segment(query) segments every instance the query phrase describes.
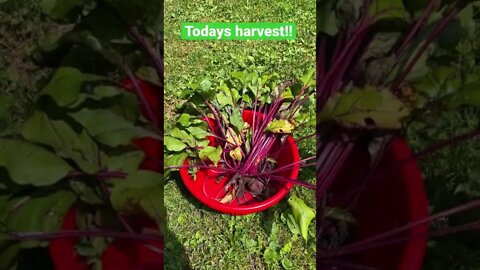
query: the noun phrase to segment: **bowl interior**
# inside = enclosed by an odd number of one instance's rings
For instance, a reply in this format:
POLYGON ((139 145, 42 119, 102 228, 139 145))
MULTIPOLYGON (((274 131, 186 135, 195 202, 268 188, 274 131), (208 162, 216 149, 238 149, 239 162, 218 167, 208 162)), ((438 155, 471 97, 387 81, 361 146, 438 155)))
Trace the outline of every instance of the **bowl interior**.
MULTIPOLYGON (((152 241, 144 242, 125 239, 115 239, 107 248, 101 256, 103 270, 130 270, 137 266, 138 269, 151 270, 160 269, 164 264, 164 255, 158 252, 158 250, 164 251, 164 241, 152 241)), ((51 241, 49 247, 52 260, 56 268, 60 270, 66 269, 73 270, 86 270, 90 269, 86 258, 77 255, 76 250, 76 245, 79 240, 78 238, 58 238, 51 241)), ((140 232, 146 229, 154 231, 158 230, 156 222, 144 215, 134 215, 125 217, 133 229, 140 232)), ((75 207, 72 207, 64 218, 62 226, 62 230, 77 230, 78 228, 76 219, 77 211, 75 207)))
MULTIPOLYGON (((195 181, 190 175, 187 169, 181 169, 180 172, 182 179, 189 191, 200 201, 211 208, 224 213, 240 215, 261 211, 267 209, 275 204, 288 194, 289 190, 293 187, 292 183, 273 181, 269 182, 273 191, 270 197, 264 201, 260 201, 255 198, 247 191, 245 201, 234 200, 227 204, 220 203, 220 200, 227 194, 224 190, 225 183, 228 181, 228 177, 222 177, 217 184, 218 174, 212 170, 201 169, 197 172, 195 181)), ((274 146, 270 154, 277 160, 277 168, 287 165, 300 160, 300 157, 296 143, 292 136, 289 136, 282 146, 278 140, 274 146)), ((299 164, 288 170, 283 171, 278 173, 278 175, 292 179, 297 179, 299 171, 299 164)), ((253 112, 246 110, 243 113, 243 120, 251 125, 253 121, 253 112)), ((184 164, 189 164, 187 159, 184 164)))

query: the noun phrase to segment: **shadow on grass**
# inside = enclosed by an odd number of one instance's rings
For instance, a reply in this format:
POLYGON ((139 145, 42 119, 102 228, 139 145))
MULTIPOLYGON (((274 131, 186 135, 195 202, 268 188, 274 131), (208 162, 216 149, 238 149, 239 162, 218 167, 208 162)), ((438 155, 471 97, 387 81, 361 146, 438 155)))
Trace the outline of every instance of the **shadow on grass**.
POLYGON ((167 229, 166 235, 165 250, 165 260, 164 269, 169 270, 175 270, 179 269, 184 270, 188 270, 193 269, 190 264, 190 261, 185 249, 176 236, 172 231, 167 229))
POLYGON ((215 211, 206 206, 195 198, 186 187, 181 178, 178 172, 174 172, 168 177, 172 180, 169 181, 175 182, 182 196, 191 204, 197 209, 208 212, 213 213, 219 213, 215 211))

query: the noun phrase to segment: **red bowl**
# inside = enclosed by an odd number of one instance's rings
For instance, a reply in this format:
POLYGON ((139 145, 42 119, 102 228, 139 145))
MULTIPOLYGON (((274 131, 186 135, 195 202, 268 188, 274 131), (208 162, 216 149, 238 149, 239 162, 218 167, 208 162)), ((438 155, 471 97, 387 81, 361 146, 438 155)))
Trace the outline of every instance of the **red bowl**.
MULTIPOLYGON (((388 173, 385 177, 379 178, 369 183, 359 199, 353 213, 357 221, 357 229, 354 242, 380 234, 408 223, 422 219, 429 215, 427 198, 421 172, 416 162, 412 161, 388 173)), ((396 244, 369 249, 353 255, 350 259, 362 265, 384 270, 417 270, 421 269, 426 248, 427 239, 418 237, 412 240, 396 244)), ((348 170, 344 170, 332 191, 333 195, 337 200, 345 196, 346 192, 359 184, 353 179, 359 179, 358 176, 363 174, 369 163, 368 152, 363 148, 357 148, 352 157, 348 162, 348 170)), ((379 172, 411 157, 412 153, 407 143, 403 140, 397 138, 390 143, 379 166, 379 172)), ((397 237, 401 238, 428 234, 429 225, 425 224, 406 231, 397 237)))
MULTIPOLYGON (((105 250, 101 257, 103 270, 154 270, 163 269, 164 259, 164 255, 152 251, 148 246, 152 246, 163 251, 164 247, 164 241, 146 242, 142 242, 120 239, 115 239, 111 245, 105 250)), ((75 246, 79 239, 77 238, 59 238, 51 241, 49 247, 50 254, 56 270, 86 270, 90 269, 85 258, 78 255, 75 250, 75 246)), ((161 160, 163 153, 163 144, 161 141, 146 137, 133 140, 133 144, 145 153, 145 157, 140 167, 143 169, 161 172, 163 171, 163 164, 161 160)), ((150 119, 146 111, 145 107, 142 107, 143 114, 148 119, 156 123, 160 121, 158 112, 160 111, 159 96, 159 88, 151 83, 137 78, 140 87, 147 100, 154 111, 154 119, 150 119)), ((133 217, 127 217, 130 225, 134 228, 147 228, 155 230, 157 226, 155 222, 144 215, 137 215, 133 217)), ((63 220, 62 230, 77 230, 76 213, 75 208, 71 208, 63 220)), ((128 78, 120 82, 123 85, 132 92, 134 92, 132 83, 128 78)))
MULTIPOLYGON (((107 270, 154 270, 163 269, 164 261, 164 255, 153 251, 148 247, 152 247, 164 251, 164 242, 154 241, 144 242, 121 239, 115 239, 107 248, 101 256, 102 265, 102 269, 107 270)), ((56 270, 89 270, 90 268, 85 257, 80 256, 76 253, 75 246, 79 239, 77 238, 61 238, 50 241, 49 250, 56 270)), ((156 229, 156 223, 144 216, 129 217, 129 224, 134 228, 145 228, 156 229)), ((76 208, 71 208, 63 220, 62 230, 77 230, 76 215, 76 208)))
MULTIPOLYGON (((200 202, 213 209, 220 212, 233 215, 245 215, 265 210, 273 206, 286 196, 293 187, 293 183, 274 181, 269 182, 278 190, 271 197, 263 201, 259 201, 252 196, 248 191, 246 195, 246 201, 240 204, 237 199, 227 204, 220 203, 219 200, 225 195, 224 186, 229 177, 223 177, 219 183, 216 183, 218 173, 210 169, 199 169, 194 180, 189 173, 187 168, 181 168, 180 173, 181 177, 186 187, 200 202)), ((279 151, 277 157, 277 166, 279 167, 300 161, 300 156, 297 145, 293 137, 289 136, 282 147, 273 147, 274 151, 279 151)), ((279 173, 278 175, 292 179, 297 179, 301 165, 295 166, 288 170, 279 173)), ((253 112, 249 110, 244 110, 243 115, 243 120, 251 125, 253 118, 253 112)), ((188 159, 183 163, 188 166, 188 159)))

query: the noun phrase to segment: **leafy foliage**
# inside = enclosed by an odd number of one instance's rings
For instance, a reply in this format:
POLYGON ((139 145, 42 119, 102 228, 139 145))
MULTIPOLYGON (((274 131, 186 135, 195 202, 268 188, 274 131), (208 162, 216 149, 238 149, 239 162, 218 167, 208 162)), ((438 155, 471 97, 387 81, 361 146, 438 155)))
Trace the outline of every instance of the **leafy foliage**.
POLYGON ((320 115, 320 121, 334 120, 348 127, 369 127, 373 126, 384 129, 400 129, 402 120, 409 115, 410 109, 405 105, 391 93, 387 91, 379 91, 373 88, 367 88, 361 90, 355 89, 343 94, 338 95, 330 100, 326 105, 320 115))
MULTIPOLYGON (((5 205, 5 209, 2 213, 2 219, 7 229, 22 232, 51 232, 60 230, 63 217, 75 201, 77 196, 69 191, 57 191, 46 196, 30 197, 19 197, 11 200, 5 205)), ((31 248, 41 244, 37 241, 22 242, 20 247, 31 248)), ((46 242, 41 245, 47 244, 46 242)))
MULTIPOLYGON (((44 12, 57 21, 76 25, 54 41, 42 42, 33 55, 34 61, 38 64, 55 68, 51 78, 44 84, 19 132, 10 136, 0 137, 0 180, 2 193, 9 196, 0 195, 0 216, 2 223, 0 242, 1 263, 0 268, 9 269, 16 266, 16 259, 23 248, 46 246, 48 242, 29 241, 19 242, 26 235, 33 234, 41 238, 61 230, 64 216, 72 207, 78 210, 77 227, 84 230, 100 229, 105 231, 122 228, 122 219, 115 213, 142 214, 157 222, 162 232, 165 219, 165 209, 163 203, 163 176, 159 173, 139 169, 144 167, 161 172, 161 168, 157 165, 160 155, 148 156, 136 146, 142 140, 160 141, 160 135, 150 115, 141 114, 141 106, 149 108, 143 92, 149 92, 141 87, 133 88, 117 81, 123 71, 130 80, 146 85, 135 74, 139 67, 148 66, 147 61, 160 56, 155 53, 147 56, 140 54, 145 49, 139 39, 147 43, 155 41, 161 27, 162 0, 153 8, 137 1, 53 0, 43 0, 40 4, 44 12), (118 185, 119 178, 126 180, 118 185), (136 39, 129 31, 137 33, 136 39)), ((103 239, 81 239, 77 251, 78 255, 98 258, 109 243, 103 239)), ((9 112, 8 99, 0 97, 1 119, 9 112)))
MULTIPOLYGON (((478 1, 324 1, 319 5, 321 17, 317 25, 319 33, 317 107, 320 111, 319 127, 320 141, 317 152, 320 161, 334 160, 320 168, 317 176, 320 187, 317 191, 317 206, 326 216, 319 225, 319 237, 334 231, 327 214, 338 205, 328 199, 327 192, 337 192, 329 189, 345 161, 343 157, 351 154, 350 146, 367 147, 377 141, 383 141, 382 145, 386 146, 391 137, 398 134, 411 123, 431 114, 435 116, 444 110, 460 110, 466 107, 479 105, 478 76, 475 67, 478 61, 467 61, 463 53, 471 49, 469 40, 476 40, 475 14, 478 10, 478 1), (346 145, 330 151, 340 141, 346 145), (366 142, 353 142, 360 138, 371 138, 366 142)), ((337 231, 349 232, 348 224, 355 225, 343 215, 329 218, 338 219, 337 231)), ((370 151, 371 159, 369 170, 375 170, 381 151, 370 151)), ((322 247, 326 250, 341 250, 342 240, 333 245, 322 247)), ((434 190, 435 196, 445 195, 446 188, 437 186, 434 190)), ((351 211, 351 202, 346 202, 344 206, 351 211)), ((359 180, 359 188, 367 183, 359 180)), ((450 163, 445 165, 451 174, 450 163)), ((435 209, 445 209, 438 205, 434 205, 435 209)), ((455 264, 455 270, 461 264, 455 264)), ((430 264, 438 266, 443 264, 430 264)))
MULTIPOLYGON (((349 25, 346 18, 363 18, 360 11, 363 4, 354 5, 348 1, 344 1, 335 7, 327 1, 320 7, 324 12, 333 9, 338 12, 334 19, 322 23, 321 33, 332 36, 337 34, 331 30, 336 25, 343 25, 352 28, 361 38, 366 28, 373 39, 367 40, 353 36, 351 41, 358 44, 365 43, 365 50, 358 52, 361 56, 358 61, 350 63, 352 71, 348 74, 344 68, 337 75, 333 71, 321 76, 326 76, 324 81, 328 81, 331 75, 338 79, 348 75, 350 79, 339 83, 340 87, 332 89, 325 89, 326 83, 320 85, 320 91, 334 93, 327 102, 323 102, 321 107, 323 120, 334 119, 342 125, 363 127, 365 118, 370 119, 373 125, 381 129, 400 129, 402 120, 406 120, 414 108, 422 108, 439 102, 450 108, 478 104, 478 91, 473 91, 478 76, 471 74, 458 74, 459 71, 445 65, 435 65, 426 61, 434 58, 439 51, 455 51, 462 39, 471 38, 473 34, 472 27, 474 4, 448 3, 444 2, 427 15, 428 21, 422 25, 420 21, 416 21, 420 15, 407 16, 408 11, 418 11, 420 5, 412 6, 410 1, 374 1, 369 7, 370 16, 375 16, 374 24, 365 23, 358 26, 349 25), (396 28, 392 26, 387 30, 375 26, 386 19, 399 25, 410 25, 418 27, 418 33, 405 31, 406 27, 396 28), (460 6, 462 10, 457 18, 450 21, 440 14, 452 6, 460 6), (446 27, 436 38, 435 28, 443 23, 448 23, 446 27), (349 105, 358 103, 359 108, 355 110, 349 105), (458 38, 449 33, 462 34, 458 38), (433 43, 428 43, 430 36, 433 43), (383 101, 379 98, 383 95, 383 101)), ((329 63, 334 67, 339 67, 339 64, 329 63)))
POLYGON ((136 126, 127 120, 109 110, 91 110, 86 109, 70 114, 70 116, 77 121, 96 139, 101 143, 111 147, 116 147, 121 145, 130 144, 133 138, 148 137, 154 137, 153 133, 150 133, 143 129, 136 126))
POLYGON ((74 104, 78 100, 82 87, 83 83, 101 78, 93 75, 84 74, 80 71, 78 69, 66 67, 60 67, 54 74, 52 78, 45 88, 43 90, 41 94, 51 96, 59 106, 63 107, 68 106, 74 104))
MULTIPOLYGON (((176 108, 180 113, 176 125, 165 139, 165 145, 168 151, 182 151, 186 148, 193 148, 197 146, 204 147, 207 142, 204 137, 212 133, 211 124, 205 122, 205 116, 214 119, 212 114, 204 115, 209 108, 208 101, 213 101, 212 106, 219 108, 220 118, 225 121, 234 132, 232 133, 225 130, 225 137, 232 145, 241 142, 241 133, 245 132, 248 126, 242 118, 241 110, 255 108, 255 97, 261 102, 272 103, 272 96, 278 95, 279 91, 291 93, 294 85, 280 90, 283 84, 279 84, 278 75, 262 75, 244 72, 233 72, 230 79, 222 80, 214 86, 207 78, 198 83, 191 83, 187 89, 181 93, 181 97, 188 98, 187 102, 176 108)), ((287 134, 293 132, 294 126, 285 120, 274 120, 264 128, 267 132, 287 134)), ((313 116, 304 107, 294 116, 303 121, 295 124, 298 126, 304 124, 311 126, 313 116)), ((313 73, 309 72, 309 78, 306 82, 306 89, 313 87, 312 80, 313 73)), ((173 159, 175 154, 168 153, 166 161, 173 159)), ((294 99, 290 99, 282 108, 286 108, 294 99)), ((197 156, 192 151, 186 150, 193 157, 197 156)), ((178 164, 169 163, 169 165, 182 165, 178 164)))
POLYGON ((20 141, 5 139, 0 139, 0 148, 1 152, 0 161, 0 166, 4 167, 8 172, 13 182, 24 185, 29 184, 37 186, 50 185, 55 183, 64 178, 71 169, 71 167, 63 160, 52 153, 39 147, 20 141))
MULTIPOLYGON (((191 85, 193 91, 183 92, 182 96, 187 97, 188 101, 180 107, 181 113, 174 128, 166 138, 165 145, 167 150, 166 159, 170 169, 183 168, 187 153, 192 164, 186 167, 198 169, 201 163, 207 166, 212 163, 222 174, 231 176, 231 180, 224 186, 228 194, 219 202, 230 203, 234 198, 241 199, 247 190, 256 197, 261 198, 268 188, 268 181, 290 181, 295 183, 295 179, 284 179, 280 177, 270 177, 274 170, 276 156, 271 154, 274 142, 279 142, 281 148, 287 136, 298 126, 311 127, 313 117, 303 105, 310 99, 314 82, 312 69, 295 84, 291 81, 278 83, 275 75, 261 75, 244 71, 231 73, 232 79, 220 81, 216 87, 206 78, 199 83, 191 85), (250 113, 251 117, 247 116, 246 112, 250 113), (296 92, 296 97, 291 93, 296 92)), ((291 168, 298 163, 285 165, 282 171, 291 168)))
POLYGON ((220 160, 223 149, 219 146, 217 147, 207 146, 200 150, 198 154, 200 159, 205 161, 209 161, 213 162, 214 166, 218 166, 217 165, 220 160))
POLYGON ((161 224, 162 219, 165 216, 163 202, 163 177, 158 173, 147 171, 138 171, 131 174, 124 181, 116 182, 113 187, 110 199, 114 208, 120 213, 125 214, 139 213, 143 212, 156 220, 161 224))

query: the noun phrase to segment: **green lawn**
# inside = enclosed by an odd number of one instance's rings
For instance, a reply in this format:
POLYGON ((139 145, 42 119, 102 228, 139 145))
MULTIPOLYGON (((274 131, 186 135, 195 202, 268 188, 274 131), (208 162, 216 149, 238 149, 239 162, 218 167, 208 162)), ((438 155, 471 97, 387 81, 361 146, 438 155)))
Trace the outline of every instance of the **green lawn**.
POLYGON ((5 95, 14 100, 14 112, 11 118, 5 121, 9 123, 0 123, 0 134, 11 133, 28 113, 39 89, 39 85, 47 78, 51 71, 39 68, 32 63, 30 55, 40 41, 47 36, 56 37, 62 30, 62 28, 50 22, 43 16, 39 13, 38 1, 32 0, 25 1, 9 1, 0 5, 0 93, 5 95))
MULTIPOLYGON (((229 76, 230 72, 239 70, 262 71, 267 74, 278 73, 282 79, 289 79, 301 75, 314 66, 315 56, 315 1, 248 1, 241 4, 234 0, 214 1, 176 1, 168 0, 165 6, 165 22, 166 134, 175 117, 174 107, 183 101, 178 99, 176 94, 190 82, 208 77, 213 81, 229 76), (297 41, 207 41, 187 42, 180 39, 180 22, 198 22, 252 22, 261 21, 284 22, 296 22, 298 29, 297 41)), ((165 187, 165 200, 168 216, 168 224, 166 269, 265 269, 315 269, 315 224, 311 223, 308 243, 299 236, 294 236, 288 228, 284 217, 290 210, 285 200, 267 211, 257 214, 235 217, 214 212, 201 205, 185 188, 178 176, 172 176, 165 187), (287 252, 289 245, 292 249, 287 252)), ((304 200, 311 207, 315 207, 314 192, 297 187, 291 192, 304 200)), ((314 154, 314 140, 301 144, 301 151, 314 154)), ((300 177, 314 182, 314 172, 305 170, 300 177)))

